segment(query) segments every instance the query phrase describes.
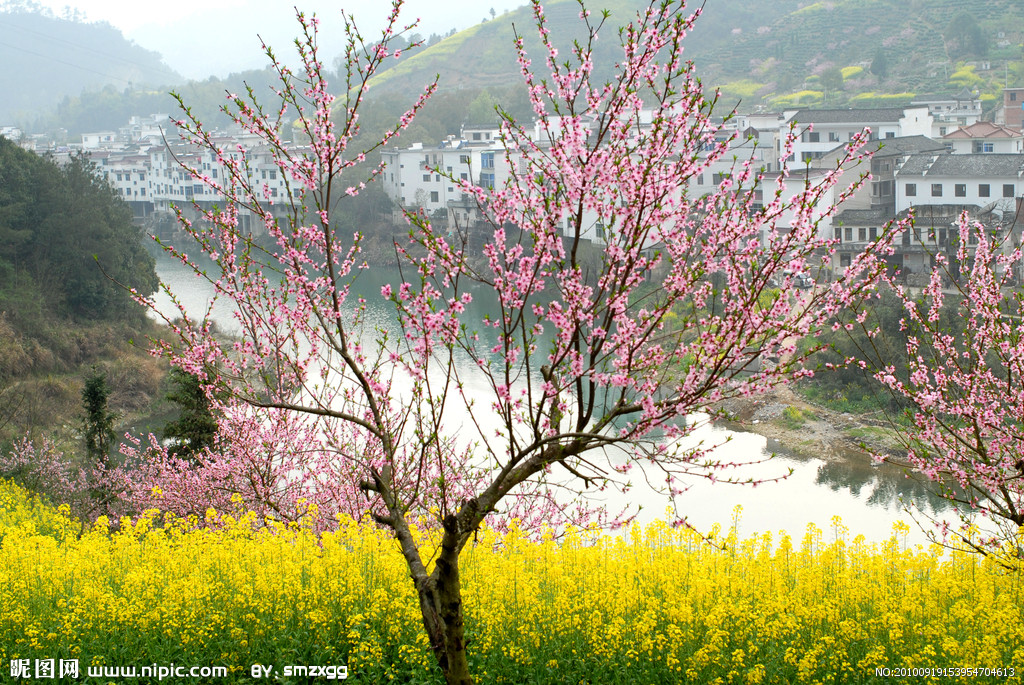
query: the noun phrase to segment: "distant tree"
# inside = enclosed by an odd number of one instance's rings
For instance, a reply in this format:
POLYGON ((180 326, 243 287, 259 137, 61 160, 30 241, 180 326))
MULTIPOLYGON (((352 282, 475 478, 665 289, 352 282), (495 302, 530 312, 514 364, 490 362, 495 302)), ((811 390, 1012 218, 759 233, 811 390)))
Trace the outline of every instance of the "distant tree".
POLYGON ((987 55, 988 45, 980 27, 972 14, 967 12, 960 12, 953 19, 947 27, 944 38, 946 42, 948 55, 952 59, 969 56, 982 57, 987 55))
POLYGON ((485 89, 477 96, 469 106, 467 113, 466 123, 475 125, 488 124, 498 124, 500 120, 496 107, 496 102, 489 92, 485 89))
POLYGON ((870 72, 881 79, 887 77, 889 70, 889 63, 884 51, 880 47, 874 57, 870 66, 870 72))
POLYGON ((162 438, 175 441, 168 451, 173 456, 188 457, 208 448, 213 448, 218 428, 217 420, 212 409, 212 404, 197 376, 175 367, 171 370, 170 379, 174 387, 166 397, 178 406, 180 412, 178 418, 167 423, 162 433, 162 438))
POLYGON ((83 427, 87 454, 91 464, 106 467, 111 449, 117 440, 113 427, 117 415, 110 412, 108 405, 109 391, 105 375, 99 372, 95 372, 86 379, 82 395, 83 408, 85 412, 83 427))
POLYGON ((832 66, 823 71, 820 77, 820 82, 826 93, 834 93, 842 89, 844 80, 841 68, 837 66, 832 66))
POLYGON ((134 224, 131 211, 85 156, 77 156, 62 166, 21 149, 5 139, 0 139, 0 311, 8 311, 15 326, 25 330, 26 320, 42 301, 46 306, 39 311, 51 317, 68 315, 85 320, 142 320, 144 314, 125 290, 116 286, 102 272, 144 294, 153 293, 157 284, 153 259, 143 246, 141 230, 134 224), (26 303, 19 293, 29 293, 38 301, 26 303))
POLYGON ((489 11, 491 17, 493 20, 496 16, 496 12, 494 8, 492 6, 489 11))

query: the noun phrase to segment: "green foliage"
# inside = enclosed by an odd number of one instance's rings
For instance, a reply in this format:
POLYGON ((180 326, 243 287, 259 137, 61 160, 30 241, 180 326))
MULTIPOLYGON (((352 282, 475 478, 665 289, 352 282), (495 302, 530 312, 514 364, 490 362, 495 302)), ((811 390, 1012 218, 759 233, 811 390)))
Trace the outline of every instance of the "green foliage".
POLYGON ((112 447, 116 444, 117 439, 113 427, 117 416, 108 410, 109 391, 105 375, 96 372, 86 379, 82 395, 82 403, 85 414, 83 418, 83 428, 86 450, 90 463, 107 465, 112 447))
POLYGON ((828 92, 837 91, 841 89, 843 85, 844 78, 843 69, 833 66, 823 71, 820 76, 820 85, 828 92))
POLYGON ((964 57, 986 57, 988 52, 988 43, 984 36, 980 26, 972 13, 965 11, 961 11, 952 19, 947 28, 944 36, 949 54, 952 59, 964 57))
POLYGON ((175 367, 169 375, 173 388, 166 398, 178 406, 180 413, 178 418, 165 424, 162 434, 163 439, 171 439, 175 443, 168 451, 175 456, 188 456, 214 446, 218 425, 209 400, 198 377, 175 367))
MULTIPOLYGON (((867 304, 867 315, 862 325, 853 320, 856 312, 847 312, 838 323, 851 325, 851 331, 841 327, 836 331, 826 331, 802 344, 823 344, 830 346, 813 357, 819 368, 812 379, 802 381, 799 386, 807 398, 837 411, 860 413, 884 411, 892 417, 902 414, 903 402, 892 394, 868 372, 863 370, 856 364, 845 365, 844 361, 849 358, 869 360, 869 367, 882 368, 891 365, 895 368, 897 378, 907 382, 907 337, 915 333, 900 326, 905 312, 900 300, 890 293, 867 304), (839 368, 826 368, 828 364, 839 368)), ((955 314, 955 304, 950 297, 943 310, 944 323, 952 325, 955 314)))
POLYGON ((783 410, 782 417, 782 421, 789 429, 800 429, 806 422, 807 418, 801 410, 793 406, 788 406, 783 410))
POLYGON ((889 72, 889 62, 884 50, 879 48, 872 61, 870 67, 870 72, 874 75, 880 78, 885 78, 889 72))
POLYGON ((500 121, 496 108, 497 103, 488 91, 484 89, 480 93, 469 105, 467 116, 467 123, 474 125, 498 124, 500 121))
POLYGON ((139 320, 145 315, 116 281, 147 295, 155 291, 157 283, 153 259, 142 245, 142 231, 133 224, 131 211, 104 180, 98 177, 89 159, 79 154, 62 167, 22 149, 0 137, 0 310, 9 312, 14 327, 36 333, 49 317, 66 317, 93 322, 100 320, 139 320))

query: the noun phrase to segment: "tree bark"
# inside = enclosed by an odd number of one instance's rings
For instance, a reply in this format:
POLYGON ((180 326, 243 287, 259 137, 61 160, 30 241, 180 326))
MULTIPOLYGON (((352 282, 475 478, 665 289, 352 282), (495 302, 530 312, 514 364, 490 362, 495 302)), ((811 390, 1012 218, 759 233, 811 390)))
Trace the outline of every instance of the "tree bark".
POLYGON ((470 685, 473 681, 470 675, 466 647, 463 609, 459 571, 460 525, 456 516, 448 516, 444 522, 444 532, 441 551, 432 574, 416 583, 424 625, 430 640, 431 647, 449 685, 470 685))

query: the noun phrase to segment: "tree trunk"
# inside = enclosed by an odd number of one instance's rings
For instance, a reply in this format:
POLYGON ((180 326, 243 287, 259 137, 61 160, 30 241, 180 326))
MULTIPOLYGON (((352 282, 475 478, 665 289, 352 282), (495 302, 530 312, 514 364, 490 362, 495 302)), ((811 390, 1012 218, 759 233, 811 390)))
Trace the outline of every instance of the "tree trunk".
POLYGON ((473 682, 469 672, 464 626, 464 617, 458 564, 459 560, 458 525, 452 516, 444 522, 445 531, 440 555, 433 573, 417 585, 424 625, 430 640, 431 647, 449 685, 469 685, 473 682))

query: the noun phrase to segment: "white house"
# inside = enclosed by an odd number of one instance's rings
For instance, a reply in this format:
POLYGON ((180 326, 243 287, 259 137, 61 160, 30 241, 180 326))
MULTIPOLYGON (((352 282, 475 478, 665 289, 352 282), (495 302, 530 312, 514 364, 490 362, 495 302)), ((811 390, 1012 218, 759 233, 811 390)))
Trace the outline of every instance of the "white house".
POLYGON ((991 211, 1011 213, 1015 210, 1017 197, 1024 193, 1024 154, 985 153, 979 154, 936 154, 924 153, 909 157, 896 171, 896 212, 900 213, 912 207, 952 205, 991 211))
POLYGON ((917 95, 911 102, 911 106, 927 106, 933 118, 933 129, 930 137, 939 138, 957 129, 977 123, 981 120, 982 112, 982 105, 980 97, 963 87, 958 93, 950 95, 934 94, 917 95))
POLYGON ((942 139, 954 154, 987 153, 995 153, 1016 154, 1024 152, 1024 132, 989 122, 979 122, 947 133, 942 139))
POLYGON ((796 110, 785 112, 779 135, 783 141, 791 126, 795 127, 799 136, 795 142, 789 161, 809 162, 820 158, 840 144, 849 142, 866 128, 870 128, 869 139, 882 139, 911 136, 927 136, 931 134, 933 119, 926 106, 900 108, 796 110))
POLYGON ((483 140, 483 131, 472 131, 482 138, 472 142, 451 138, 437 147, 426 147, 419 143, 404 149, 382 150, 381 155, 384 166, 382 177, 385 193, 400 207, 408 209, 422 209, 432 216, 440 212, 447 213, 449 204, 466 200, 455 182, 445 174, 474 185, 499 188, 509 176, 505 149, 495 139, 483 140))

